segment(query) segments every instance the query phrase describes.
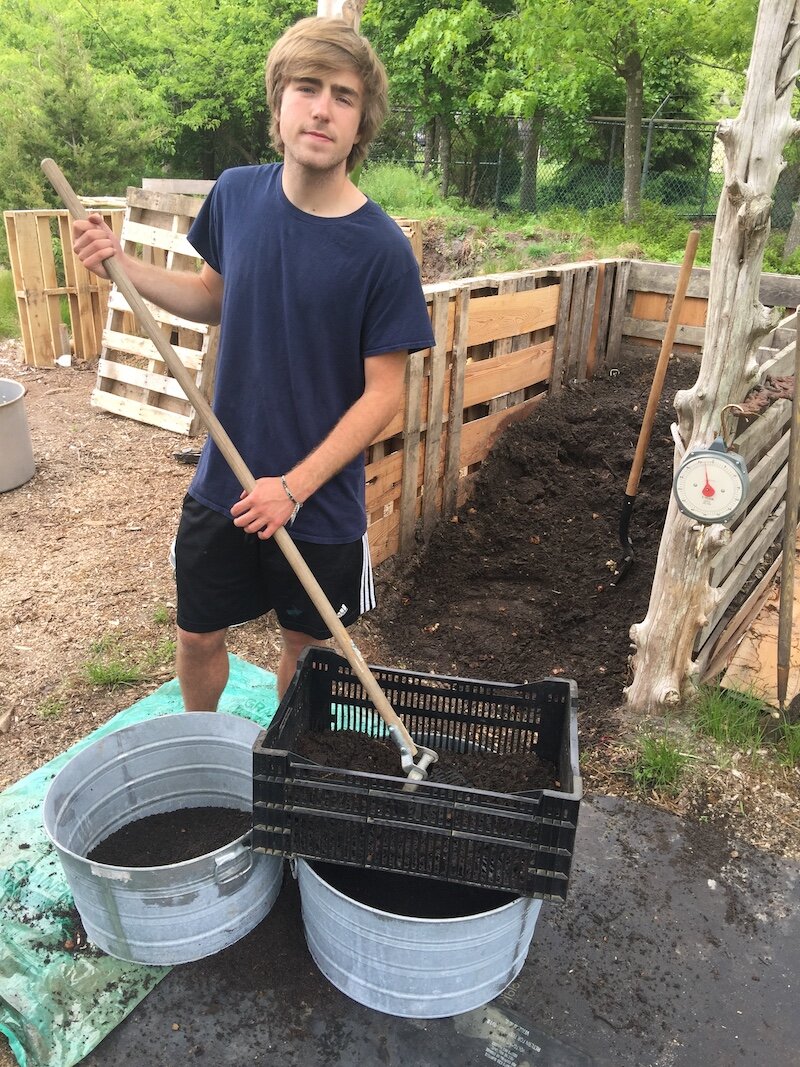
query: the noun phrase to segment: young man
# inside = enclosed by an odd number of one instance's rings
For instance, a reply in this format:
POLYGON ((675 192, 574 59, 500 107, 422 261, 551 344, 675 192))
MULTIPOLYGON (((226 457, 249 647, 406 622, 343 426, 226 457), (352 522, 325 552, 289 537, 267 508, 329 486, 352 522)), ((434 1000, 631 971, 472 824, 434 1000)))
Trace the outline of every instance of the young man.
POLYGON ((184 503, 175 549, 178 596, 177 670, 186 710, 215 710, 228 677, 227 628, 275 609, 282 638, 277 690, 284 694, 304 646, 324 643, 331 635, 271 536, 284 524, 345 626, 375 605, 364 508, 364 450, 402 406, 406 356, 434 343, 415 258, 402 231, 349 180, 349 173, 363 158, 387 111, 387 84, 384 70, 368 42, 339 19, 307 18, 290 28, 273 48, 267 61, 266 78, 273 144, 283 155, 283 164, 235 168, 221 174, 190 231, 188 238, 205 261, 199 274, 164 271, 128 257, 98 215, 74 224, 74 248, 84 265, 104 277, 103 259, 116 254, 143 296, 180 317, 221 325, 213 408, 257 480, 252 493, 244 494, 212 440, 207 442, 184 503))

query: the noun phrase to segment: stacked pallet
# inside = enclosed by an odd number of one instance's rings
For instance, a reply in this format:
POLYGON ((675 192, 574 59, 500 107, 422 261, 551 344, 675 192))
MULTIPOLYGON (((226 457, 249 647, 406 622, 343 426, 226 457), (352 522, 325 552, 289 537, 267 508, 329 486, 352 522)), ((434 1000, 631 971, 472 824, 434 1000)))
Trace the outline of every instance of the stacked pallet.
MULTIPOLYGON (((127 302, 115 287, 109 297, 109 308, 96 382, 91 401, 95 407, 182 434, 195 435, 200 429, 199 418, 152 342, 141 334, 133 322, 127 302)), ((121 236, 123 250, 169 270, 200 270, 201 260, 188 241, 186 235, 203 202, 201 197, 160 191, 129 188, 121 236)), ((184 320, 153 305, 148 306, 186 368, 193 373, 196 385, 208 400, 212 394, 218 334, 217 328, 184 320)))
MULTIPOLYGON (((71 220, 66 210, 42 210, 4 212, 14 288, 26 361, 29 366, 46 368, 53 367, 57 357, 70 352, 70 342, 63 316, 62 302, 68 302, 72 334, 72 354, 77 360, 87 361, 95 359, 101 347, 102 323, 106 317, 110 283, 88 272, 74 255, 71 239, 71 220)), ((98 211, 110 227, 119 235, 124 211, 118 206, 110 207, 107 200, 86 202, 90 210, 98 211)))

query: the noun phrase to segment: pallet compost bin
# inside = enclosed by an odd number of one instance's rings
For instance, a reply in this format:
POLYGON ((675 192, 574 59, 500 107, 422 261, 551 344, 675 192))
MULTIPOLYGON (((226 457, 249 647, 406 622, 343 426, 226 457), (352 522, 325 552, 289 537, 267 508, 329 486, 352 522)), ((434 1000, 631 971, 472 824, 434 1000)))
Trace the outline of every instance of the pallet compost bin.
POLYGON ((488 761, 494 753, 529 753, 556 765, 560 788, 504 793, 426 781, 407 791, 408 779, 400 773, 398 752, 398 777, 320 766, 291 751, 299 736, 305 732, 348 729, 373 737, 386 737, 386 728, 347 661, 328 649, 310 648, 301 657, 297 672, 269 728, 259 734, 253 749, 254 849, 265 853, 362 867, 497 889, 558 902, 566 898, 582 790, 578 761, 577 720, 577 686, 573 680, 554 678, 518 685, 422 674, 382 667, 372 668, 376 679, 417 743, 429 745, 440 752, 483 749, 488 761))

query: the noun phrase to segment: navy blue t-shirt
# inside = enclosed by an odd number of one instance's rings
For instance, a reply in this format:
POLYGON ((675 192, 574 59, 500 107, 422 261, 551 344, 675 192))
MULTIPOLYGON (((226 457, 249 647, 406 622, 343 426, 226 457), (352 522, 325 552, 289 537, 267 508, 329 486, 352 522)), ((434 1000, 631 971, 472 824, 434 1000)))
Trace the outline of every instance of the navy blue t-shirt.
MULTIPOLYGON (((412 351, 431 347, 434 341, 416 261, 407 238, 378 205, 369 200, 356 212, 341 218, 322 218, 297 210, 282 192, 282 163, 236 168, 222 172, 187 235, 196 252, 225 280, 213 408, 255 478, 284 474, 310 453, 364 392, 364 358, 401 349, 412 351)), ((293 538, 322 543, 345 543, 359 539, 367 529, 364 501, 364 458, 362 453, 307 500, 290 531, 293 538)), ((188 492, 206 506, 228 515, 242 489, 212 439, 208 439, 188 492)))

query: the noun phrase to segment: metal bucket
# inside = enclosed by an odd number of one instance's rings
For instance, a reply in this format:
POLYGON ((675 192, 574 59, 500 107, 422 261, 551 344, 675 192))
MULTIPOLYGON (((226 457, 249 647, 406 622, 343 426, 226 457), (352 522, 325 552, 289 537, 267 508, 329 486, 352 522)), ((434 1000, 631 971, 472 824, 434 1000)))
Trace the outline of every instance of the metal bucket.
MULTIPOLYGON (((541 906, 541 900, 484 890, 482 900, 490 905, 485 911, 449 918, 419 918, 378 909, 358 900, 331 885, 350 869, 326 864, 310 864, 299 858, 296 863, 306 941, 317 966, 333 985, 358 1003, 394 1016, 429 1019, 456 1015, 487 1004, 512 982, 524 965, 541 906)), ((396 875, 390 877, 408 882, 426 882, 430 892, 449 893, 455 902, 465 887, 396 875)), ((378 872, 359 871, 365 879, 378 872)))
POLYGON ((252 721, 232 715, 212 713, 180 713, 155 718, 110 733, 76 754, 53 779, 44 801, 44 827, 58 853, 89 940, 109 954, 131 962, 168 965, 204 958, 236 942, 266 917, 282 886, 282 858, 253 853, 249 833, 199 858, 157 867, 123 867, 89 861, 86 857, 100 843, 124 825, 155 814, 192 807, 224 807, 248 810, 252 804, 252 747, 261 728, 252 721))
POLYGON ((0 493, 16 488, 31 479, 35 472, 35 466, 28 423, 23 401, 26 390, 24 386, 13 380, 0 378, 0 493))

